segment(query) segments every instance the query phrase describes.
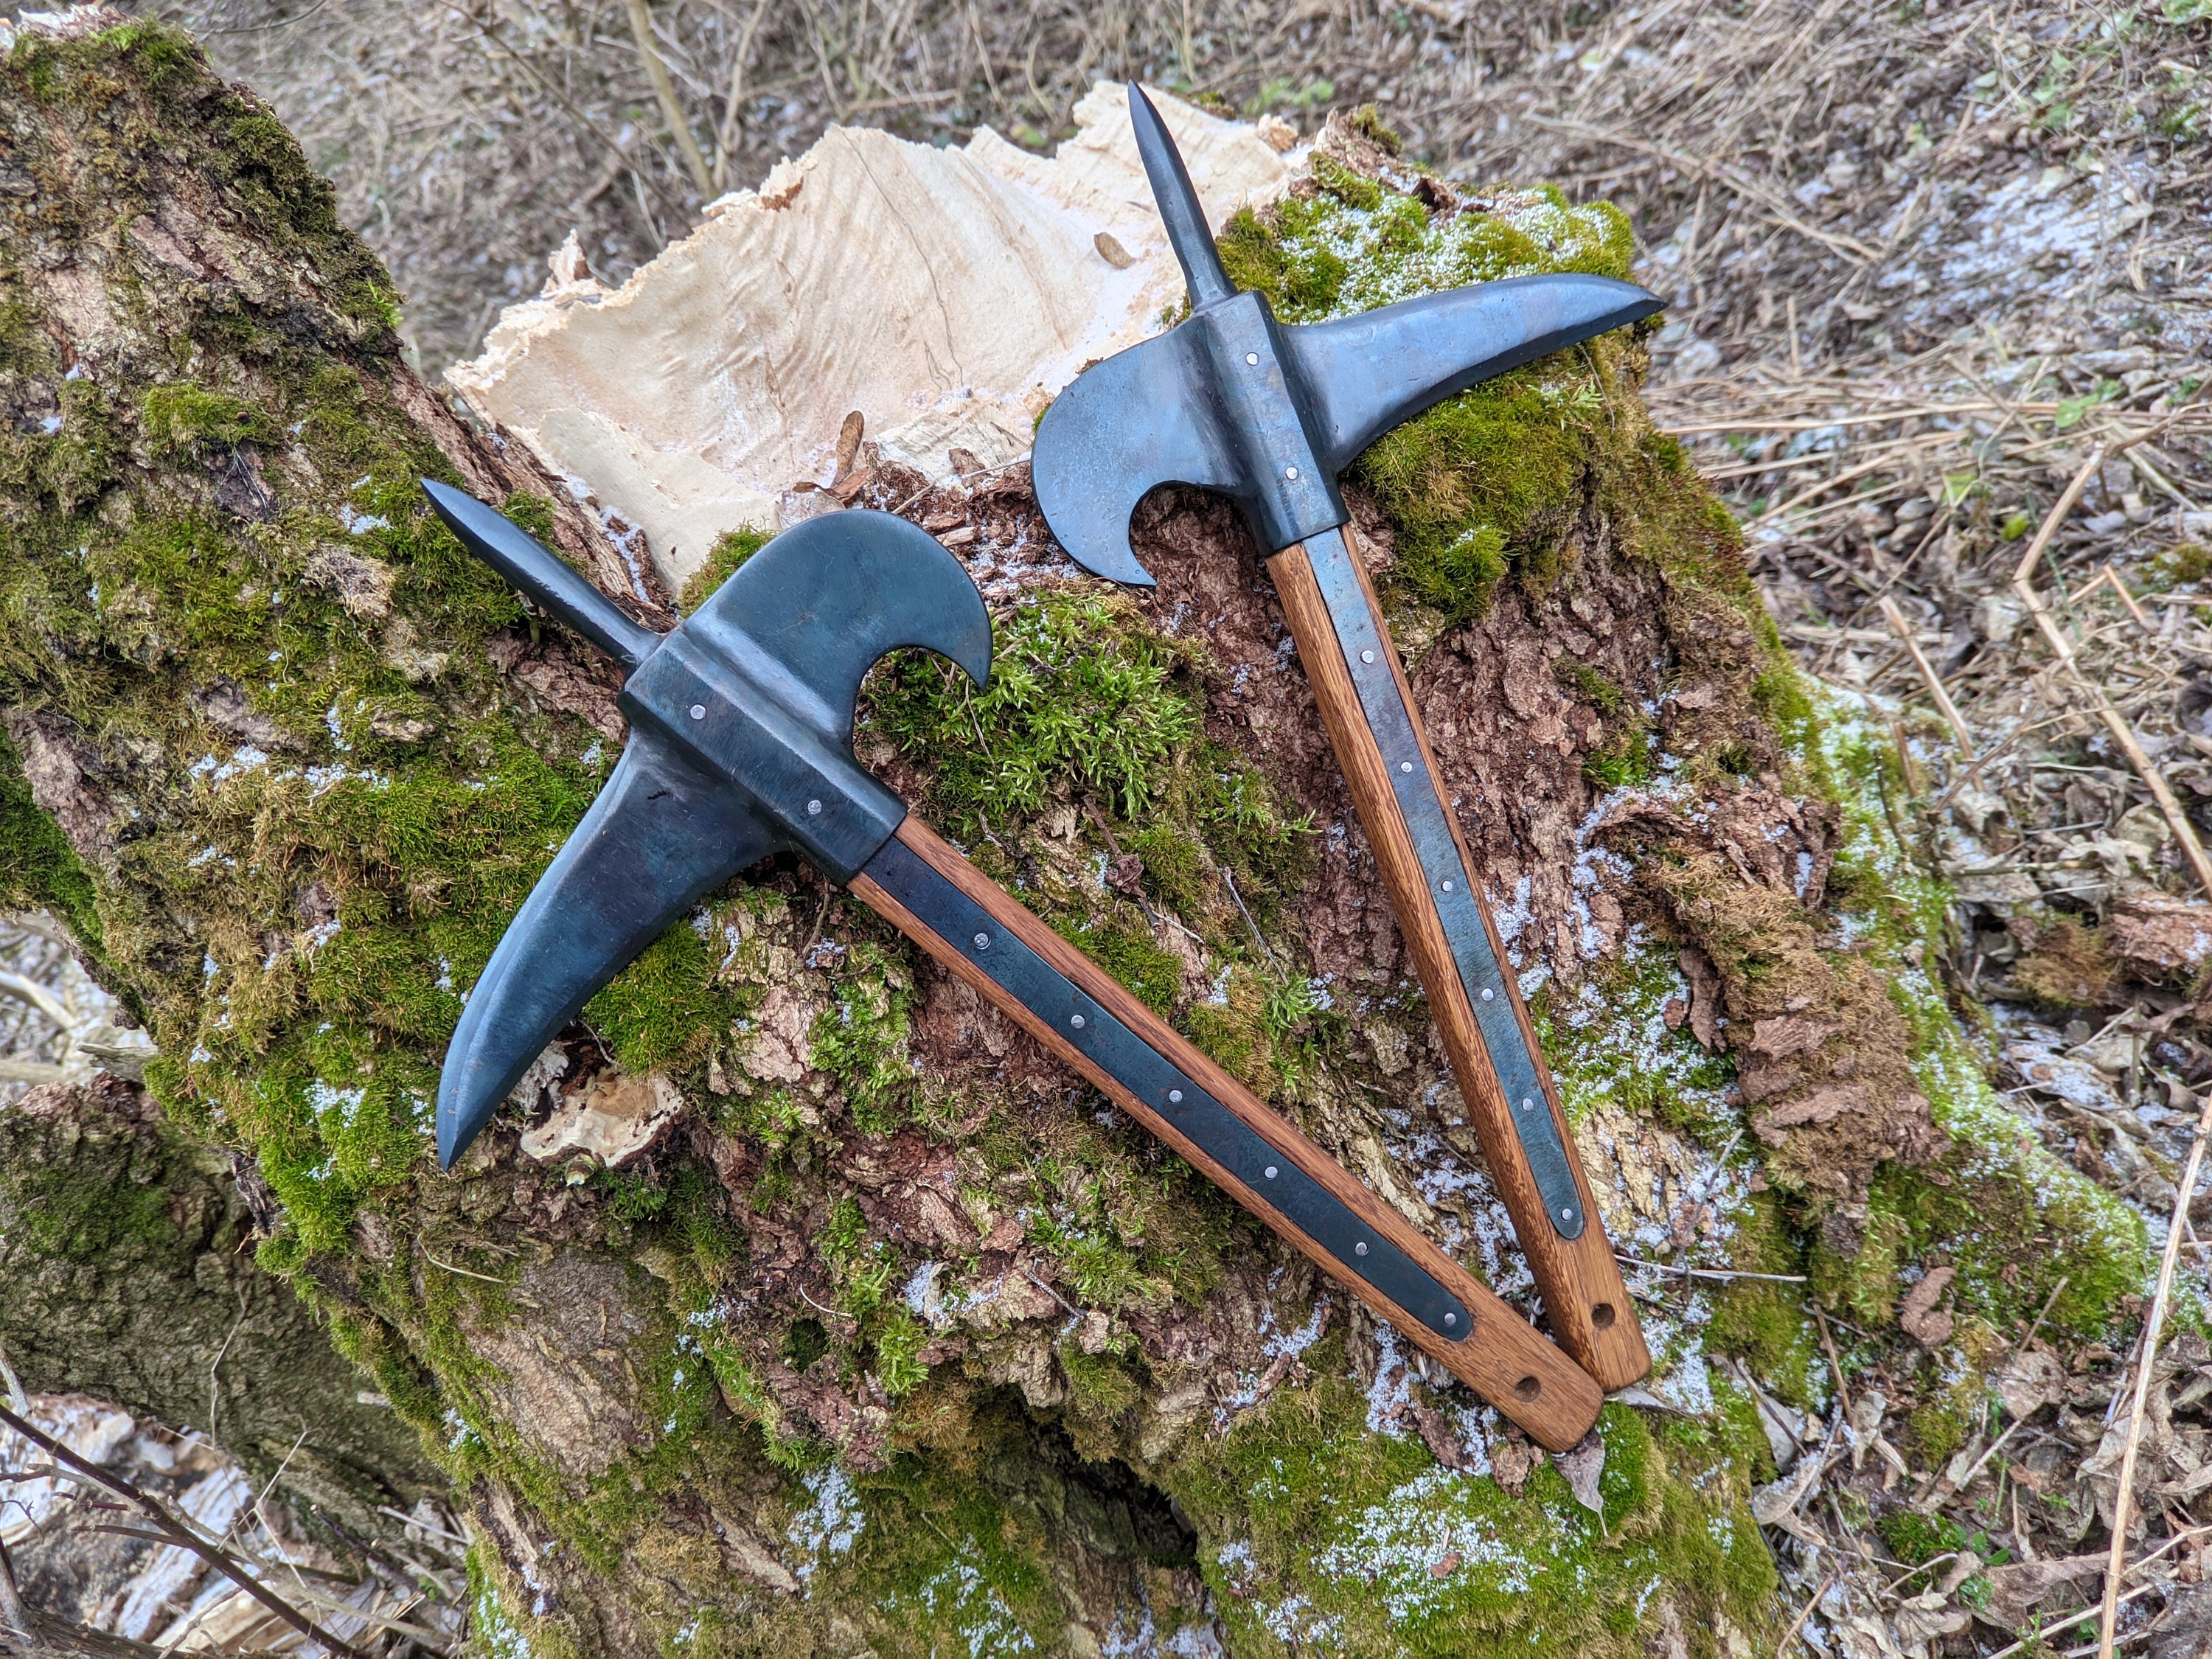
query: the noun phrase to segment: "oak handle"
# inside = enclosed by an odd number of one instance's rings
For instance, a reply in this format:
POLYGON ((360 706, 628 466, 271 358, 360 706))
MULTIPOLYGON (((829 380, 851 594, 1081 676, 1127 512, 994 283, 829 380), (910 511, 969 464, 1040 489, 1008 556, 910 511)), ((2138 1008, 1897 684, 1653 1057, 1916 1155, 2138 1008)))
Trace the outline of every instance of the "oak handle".
POLYGON ((1571 1448, 1591 1428, 1602 1405, 1602 1393, 1580 1367, 1307 1139, 917 820, 911 817, 854 880, 851 890, 1039 1041, 1539 1443, 1556 1451, 1571 1448), (1386 1276, 1391 1263, 1404 1268, 1393 1284, 1434 1286, 1427 1322, 1365 1275, 1386 1276), (1464 1336, 1448 1336, 1439 1327, 1446 1318, 1472 1327, 1464 1336), (1050 1007, 1048 1019, 1030 1001, 1050 1007))
POLYGON ((1647 1375, 1651 1360, 1558 1096, 1506 958, 1374 591, 1356 551, 1340 528, 1279 552, 1267 562, 1294 641, 1475 1129, 1543 1298, 1548 1322, 1560 1344, 1609 1392, 1647 1375), (1463 884, 1498 972, 1486 989, 1508 1005, 1532 1075, 1553 1124, 1581 1211, 1580 1235, 1565 1237, 1555 1225, 1524 1146, 1431 887, 1438 872, 1425 869, 1400 793, 1422 787, 1432 792, 1463 884), (1388 665, 1418 757, 1404 778, 1394 778, 1346 653, 1346 623, 1380 662, 1364 662, 1371 702, 1387 686, 1378 671, 1388 665), (1325 560, 1340 605, 1364 606, 1366 616, 1334 617, 1316 559, 1325 560))

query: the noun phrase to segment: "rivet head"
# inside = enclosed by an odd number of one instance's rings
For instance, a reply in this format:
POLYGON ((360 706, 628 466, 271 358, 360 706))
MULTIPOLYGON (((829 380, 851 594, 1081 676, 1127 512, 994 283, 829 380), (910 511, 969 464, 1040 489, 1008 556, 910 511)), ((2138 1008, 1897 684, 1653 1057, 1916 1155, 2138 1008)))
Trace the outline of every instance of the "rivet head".
POLYGON ((1296 465, 1285 467, 1285 474, 1286 480, 1296 481, 1299 476, 1299 470, 1296 465))
POLYGON ((704 720, 706 710, 703 704, 696 703, 690 706, 689 712, 690 717, 695 720, 704 720))
POLYGON ((1401 773, 1411 774, 1414 769, 1413 763, 1409 761, 1401 763, 1401 773))
POLYGON ((988 948, 990 943, 990 936, 988 933, 979 932, 974 935, 974 944, 977 949, 988 948))
POLYGON ((1073 1029, 1082 1029, 1085 1024, 1085 1020, 1084 1016, 1080 1014, 1071 1015, 1070 1024, 1073 1029))
POLYGON ((1493 990, 1488 988, 1485 988, 1480 994, 1481 1000, 1486 1003, 1494 1000, 1495 994, 1493 990))
POLYGON ((818 816, 822 811, 822 804, 818 799, 810 799, 806 804, 806 810, 809 816, 818 816))
POLYGON ((1363 650, 1360 654, 1363 663, 1372 664, 1375 659, 1375 653, 1371 650, 1363 650))
POLYGON ((1260 360, 1257 353, 1247 353, 1245 358, 1248 366, 1256 366, 1260 360))
POLYGON ((1443 1318, 1443 1323, 1449 1327, 1455 1326, 1458 1322, 1458 1315, 1454 1312, 1447 1312, 1443 1318))
POLYGON ((1446 892, 1450 892, 1454 890, 1454 883, 1449 879, 1446 879, 1442 884, 1442 890, 1446 892))
POLYGON ((1170 1089, 1168 1095, 1168 1098, 1170 1103, 1180 1103, 1183 1097, 1183 1092, 1179 1089, 1170 1089))
POLYGON ((1574 1217, 1574 1212, 1571 1206, 1563 1206, 1559 1213, 1561 1222, 1571 1222, 1574 1217))
POLYGON ((1365 1241, 1356 1243, 1354 1249, 1355 1255, 1364 1257, 1369 1252, 1369 1247, 1365 1241))
POLYGON ((1279 1172, 1277 1165, 1270 1164, 1265 1168, 1264 1173, 1265 1178, 1271 1180, 1276 1179, 1279 1172))
POLYGON ((1533 1109, 1534 1103, 1533 1097, 1524 1097, 1521 1103, 1522 1110, 1528 1110, 1533 1109))

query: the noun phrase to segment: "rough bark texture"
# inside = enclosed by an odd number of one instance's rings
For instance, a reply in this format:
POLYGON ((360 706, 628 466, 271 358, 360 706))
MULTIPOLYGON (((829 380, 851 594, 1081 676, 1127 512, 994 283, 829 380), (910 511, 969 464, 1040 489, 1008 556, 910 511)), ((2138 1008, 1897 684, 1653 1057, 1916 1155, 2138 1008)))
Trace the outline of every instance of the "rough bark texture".
MULTIPOLYGON (((1662 1378, 1687 1414, 1611 1407, 1594 1441, 1553 1464, 1486 1417, 920 955, 787 860, 731 884, 602 994, 451 1177, 435 1172, 427 1130, 440 1050, 507 917, 590 797, 619 732, 603 666, 529 617, 423 511, 416 476, 453 477, 558 543, 610 591, 665 616, 592 519, 500 439, 465 428, 400 362, 384 282, 277 124, 173 35, 137 26, 20 44, 0 70, 0 402, 10 416, 0 459, 0 662, 13 760, 0 780, 0 901, 57 907, 162 1049, 148 1080, 172 1133, 246 1154, 276 1204, 258 1259, 300 1288, 462 1492, 480 1538, 482 1634, 550 1653, 1068 1651, 1392 1652, 1730 1650, 1771 1621, 1772 1569, 1746 1503, 1774 1458, 1747 1394, 1709 1382, 1701 1353, 1754 1353, 1809 1404, 1828 1388, 1808 1324, 1757 1283, 1655 1308, 1662 1378), (615 1170, 549 1142, 678 1100, 651 1149, 615 1170)), ((1953 1266, 1960 1353, 1885 1383, 1933 1442, 1975 1404, 1991 1322, 2036 1311, 2087 1330, 2140 1276, 2140 1236, 2003 1127, 1918 951, 1935 915, 1881 829, 1885 754, 1789 674, 1744 572, 1737 532, 1637 401, 1641 344, 1618 336, 1470 393, 1380 444, 1358 466, 1359 522, 1470 838, 1533 991, 1616 1238, 1767 1272, 1810 1269, 1829 1305, 1884 1329, 1905 1260, 1953 1266)), ((1019 470, 936 485, 864 455, 856 501, 905 511, 959 546, 994 603, 1000 656, 993 690, 971 698, 935 662, 900 661, 872 684, 860 753, 977 859, 1507 1294, 1527 1291, 1254 549, 1229 507, 1171 490, 1140 511, 1136 544, 1160 587, 1135 599, 1078 580, 1048 541, 1019 470)), ((1434 283, 1550 266, 1626 271, 1618 219, 1526 191, 1475 200, 1402 167, 1375 131, 1340 124, 1291 199, 1224 239, 1231 269, 1293 320, 1434 283)))
POLYGON ((355 1528, 372 1520, 374 1504, 406 1508, 445 1484, 415 1433, 369 1394, 357 1369, 331 1349, 326 1329, 287 1285, 258 1268, 251 1254, 256 1231, 275 1223, 275 1206, 249 1164, 174 1135, 144 1092, 102 1073, 91 1086, 44 1086, 0 1115, 0 1276, 10 1289, 0 1304, 0 1346, 27 1390, 94 1395, 138 1415, 207 1434, 241 1456, 261 1484, 282 1467, 285 1487, 302 1509, 319 1506, 355 1528))

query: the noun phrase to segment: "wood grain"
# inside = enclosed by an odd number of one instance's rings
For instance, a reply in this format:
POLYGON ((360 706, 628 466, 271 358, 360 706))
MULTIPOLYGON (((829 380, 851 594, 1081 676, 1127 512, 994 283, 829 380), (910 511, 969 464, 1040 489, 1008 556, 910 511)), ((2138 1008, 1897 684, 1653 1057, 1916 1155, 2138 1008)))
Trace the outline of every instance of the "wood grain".
MULTIPOLYGON (((1652 1363, 1551 1076, 1511 973, 1504 975, 1506 993, 1564 1142, 1587 1221, 1579 1239, 1564 1240, 1551 1224, 1482 1036, 1382 754, 1368 723, 1304 544, 1278 553, 1267 562, 1286 618, 1473 1122, 1537 1282, 1554 1336, 1608 1393, 1646 1376, 1652 1363)), ((1501 964, 1507 960, 1405 675, 1357 549, 1344 548, 1358 578, 1430 775, 1446 805, 1445 817, 1492 949, 1501 964)))
POLYGON ((1591 1427, 1602 1404, 1602 1393, 1583 1370, 1280 1116, 969 863, 919 820, 909 816, 896 834, 899 841, 1224 1105, 1454 1295, 1470 1312, 1474 1329, 1458 1342, 1437 1335, 1342 1266, 1255 1191, 1237 1179, 929 928, 863 871, 850 889, 1228 1193, 1545 1447, 1561 1451, 1577 1443, 1591 1427))

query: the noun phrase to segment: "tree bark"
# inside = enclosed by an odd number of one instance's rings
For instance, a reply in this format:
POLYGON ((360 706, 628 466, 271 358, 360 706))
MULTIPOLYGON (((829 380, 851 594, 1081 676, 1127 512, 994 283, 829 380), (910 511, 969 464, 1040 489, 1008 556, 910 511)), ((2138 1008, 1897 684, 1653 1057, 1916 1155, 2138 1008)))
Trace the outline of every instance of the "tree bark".
MULTIPOLYGON (((1764 1449, 1743 1395, 1705 1394, 1693 1318, 1653 1326, 1686 1419, 1612 1406, 1596 1438, 1554 1466, 1482 1413, 918 952, 787 859, 732 882, 600 995, 451 1176, 436 1171, 428 1130, 440 1051, 507 916, 585 806, 622 734, 611 673, 469 561, 424 510, 417 475, 451 478, 522 520, 649 623, 674 611, 565 484, 432 395, 398 355, 389 285, 280 125, 173 33, 110 20, 27 35, 0 68, 0 499, 11 546, 0 580, 7 763, 0 768, 0 901, 52 907, 161 1047, 147 1080, 161 1120, 110 1088, 8 1114, 0 1194, 66 1176, 146 1195, 8 1233, 9 1262, 47 1297, 0 1316, 17 1362, 192 1422, 232 1298, 257 1310, 222 1355, 212 1428, 263 1462, 306 1427, 319 1480, 405 1496, 424 1476, 385 1425, 416 1431, 482 1538, 482 1636, 563 1653, 947 1651, 1419 1650, 1729 1649, 1771 1621, 1772 1567, 1745 1505, 1764 1449), (260 1263, 303 1295, 389 1411, 346 1404, 344 1376, 234 1248, 255 1222, 260 1263), (610 1123, 650 1145, 606 1168, 610 1123), (188 1146, 240 1160, 227 1190, 188 1146)), ((1869 763, 1826 753, 1746 574, 1740 538, 1638 402, 1642 345, 1615 337, 1508 384, 1364 459, 1352 500, 1465 830, 1539 1005, 1616 1238, 1814 1269, 1832 1304, 1884 1321, 1902 1237, 2035 1237, 2084 1185, 1939 1127, 1914 1066, 1955 1034, 1939 994, 1893 995, 1921 927, 1865 851, 1869 763), (1758 1152, 1752 1181, 1715 1158, 1732 1132, 1758 1152)), ((1134 535, 1158 589, 1136 599, 1069 580, 1020 469, 940 483, 878 463, 854 501, 973 530, 1001 576, 1000 689, 971 702, 931 664, 898 663, 872 684, 861 757, 1024 897, 1504 1293, 1527 1291, 1259 560, 1232 507, 1189 491, 1151 497, 1134 535)), ((1302 196, 1232 237, 1232 256, 1280 281, 1298 211, 1388 206, 1555 224, 1545 198, 1464 199, 1340 123, 1302 196)), ((1960 1274, 1994 1318, 2034 1307, 2074 1263, 2005 1245, 1960 1274)), ((2111 1269, 2054 1316, 2094 1322, 2129 1277, 2123 1238, 2111 1269)), ((1799 1328, 1749 1285, 1735 1329, 1799 1328)))

